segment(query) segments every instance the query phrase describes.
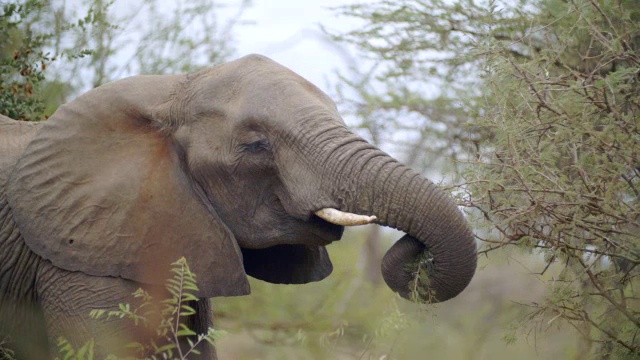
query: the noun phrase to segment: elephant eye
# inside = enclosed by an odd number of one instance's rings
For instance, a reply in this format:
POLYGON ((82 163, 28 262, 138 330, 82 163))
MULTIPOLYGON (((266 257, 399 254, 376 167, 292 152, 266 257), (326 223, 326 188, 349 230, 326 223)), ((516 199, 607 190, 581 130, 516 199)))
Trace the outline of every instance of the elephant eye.
POLYGON ((262 139, 246 144, 243 146, 244 150, 250 153, 258 153, 264 151, 268 151, 270 148, 268 141, 266 139, 262 139))

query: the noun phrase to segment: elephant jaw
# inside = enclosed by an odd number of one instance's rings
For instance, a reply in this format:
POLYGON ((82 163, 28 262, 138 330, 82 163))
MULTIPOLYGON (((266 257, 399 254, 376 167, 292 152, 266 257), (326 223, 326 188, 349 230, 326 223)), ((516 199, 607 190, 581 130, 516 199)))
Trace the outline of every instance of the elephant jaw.
POLYGON ((355 226, 369 224, 375 222, 378 218, 374 215, 370 216, 351 213, 345 212, 332 208, 323 208, 323 209, 316 211, 315 215, 326 221, 336 225, 345 226, 355 226))

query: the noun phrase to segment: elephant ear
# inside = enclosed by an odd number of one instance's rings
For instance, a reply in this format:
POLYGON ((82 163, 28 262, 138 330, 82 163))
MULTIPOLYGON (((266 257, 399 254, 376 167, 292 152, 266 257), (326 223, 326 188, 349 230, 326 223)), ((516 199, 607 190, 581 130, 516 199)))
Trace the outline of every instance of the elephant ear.
POLYGON ((172 140, 169 128, 171 106, 173 89, 186 80, 180 76, 140 76, 112 83, 93 90, 59 109, 41 128, 20 159, 9 182, 8 194, 15 220, 28 246, 37 254, 63 269, 82 272, 90 275, 120 277, 148 284, 163 284, 169 276, 168 268, 171 263, 184 256, 197 277, 200 297, 244 295, 250 292, 242 261, 242 255, 233 235, 203 198, 185 171, 180 149, 172 140))
POLYGON ((242 249, 245 270, 247 274, 258 279, 277 284, 302 284, 315 281, 319 281, 327 277, 332 272, 333 267, 326 249, 324 246, 293 245, 284 244, 261 249, 242 249))

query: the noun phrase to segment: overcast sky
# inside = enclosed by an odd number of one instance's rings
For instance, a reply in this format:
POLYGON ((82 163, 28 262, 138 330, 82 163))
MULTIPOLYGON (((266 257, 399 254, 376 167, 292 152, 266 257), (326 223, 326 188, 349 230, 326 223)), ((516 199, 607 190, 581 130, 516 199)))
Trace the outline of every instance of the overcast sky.
POLYGON ((235 31, 236 47, 240 56, 252 53, 258 53, 269 57, 295 71, 319 87, 326 92, 330 92, 327 83, 327 79, 333 76, 335 68, 345 67, 347 58, 336 49, 336 45, 332 45, 323 39, 319 26, 321 24, 330 29, 344 31, 355 27, 357 23, 354 19, 339 17, 329 8, 349 4, 367 2, 362 0, 336 0, 314 1, 290 0, 255 0, 253 4, 244 14, 243 18, 253 24, 238 26, 235 31))

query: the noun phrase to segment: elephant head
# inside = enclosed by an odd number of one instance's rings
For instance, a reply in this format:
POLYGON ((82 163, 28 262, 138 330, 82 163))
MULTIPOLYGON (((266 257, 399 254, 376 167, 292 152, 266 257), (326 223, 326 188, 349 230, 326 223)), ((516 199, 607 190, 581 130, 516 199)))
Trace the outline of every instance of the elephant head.
POLYGON ((187 75, 137 76, 102 86, 61 107, 41 128, 18 163, 7 188, 15 220, 31 250, 61 268, 97 276, 119 277, 156 285, 165 279, 164 269, 173 260, 184 255, 198 277, 201 297, 242 295, 250 292, 246 274, 274 283, 303 283, 324 279, 333 269, 324 246, 341 238, 344 225, 374 221, 403 231, 407 234, 390 249, 383 260, 382 273, 389 287, 403 296, 410 297, 412 280, 420 259, 428 262, 429 285, 435 300, 442 301, 458 295, 469 283, 476 269, 476 244, 468 225, 454 202, 431 182, 349 131, 340 117, 333 102, 317 88, 288 69, 264 57, 253 55, 187 75))

